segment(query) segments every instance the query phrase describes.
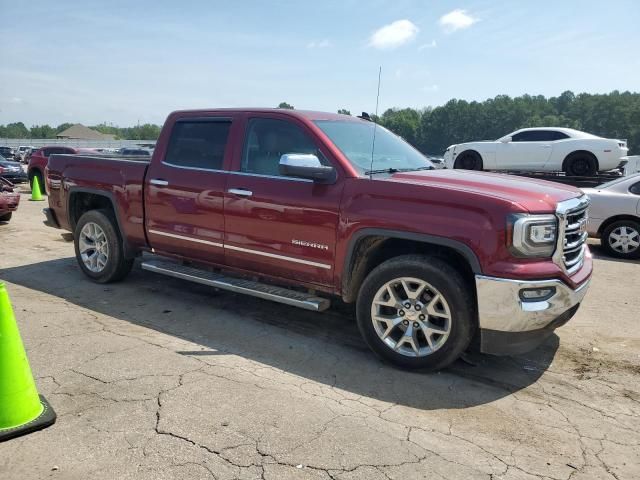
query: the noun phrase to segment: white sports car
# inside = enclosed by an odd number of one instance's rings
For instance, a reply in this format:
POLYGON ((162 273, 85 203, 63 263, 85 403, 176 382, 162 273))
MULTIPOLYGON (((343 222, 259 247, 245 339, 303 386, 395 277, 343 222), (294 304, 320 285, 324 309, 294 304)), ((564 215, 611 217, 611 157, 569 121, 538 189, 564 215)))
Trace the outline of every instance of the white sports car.
POLYGON ((563 171, 572 176, 590 176, 599 171, 608 171, 622 166, 626 163, 628 150, 626 140, 607 139, 568 128, 527 128, 518 130, 495 141, 482 141, 459 144, 448 147, 444 155, 446 168, 457 168, 473 170, 544 171, 563 171))

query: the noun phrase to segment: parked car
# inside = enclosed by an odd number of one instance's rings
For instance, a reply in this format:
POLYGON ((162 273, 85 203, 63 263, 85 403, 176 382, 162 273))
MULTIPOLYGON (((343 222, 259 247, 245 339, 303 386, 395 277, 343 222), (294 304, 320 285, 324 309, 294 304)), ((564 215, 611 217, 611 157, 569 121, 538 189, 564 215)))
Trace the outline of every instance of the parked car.
POLYGON ((640 258, 640 173, 611 181, 596 188, 583 189, 592 202, 589 208, 588 232, 589 236, 601 239, 602 246, 609 255, 621 258, 640 258))
POLYGON ((119 152, 120 155, 127 156, 150 156, 151 154, 149 150, 142 149, 138 148, 122 148, 119 152))
POLYGON ((21 164, 19 162, 8 160, 0 155, 0 177, 4 178, 15 184, 16 183, 25 183, 28 179, 27 175, 24 171, 21 164))
POLYGON ((26 155, 28 151, 34 147, 28 146, 20 146, 16 149, 15 156, 15 160, 21 162, 23 162, 26 155))
POLYGON ((82 153, 89 154, 96 153, 95 149, 83 148, 77 148, 59 145, 57 146, 46 146, 39 149, 32 153, 28 166, 27 173, 31 189, 33 186, 33 178, 37 177, 41 191, 44 195, 45 191, 44 173, 50 154, 78 154, 82 153))
POLYGON ((15 192, 14 193, 13 184, 7 180, 0 178, 0 222, 7 222, 11 219, 12 215, 18 208, 20 197, 19 193, 15 192))
POLYGON ((131 270, 135 257, 146 251, 152 255, 141 262, 145 270, 316 311, 327 310, 333 295, 356 305, 358 325, 366 342, 376 354, 401 367, 439 369, 461 356, 477 333, 481 351, 497 354, 512 354, 533 348, 574 315, 587 290, 593 265, 586 241, 573 225, 585 222, 588 198, 573 187, 497 174, 435 169, 421 153, 384 128, 362 119, 337 114, 276 109, 177 111, 168 116, 151 159, 50 155, 46 178, 49 194, 45 224, 74 232, 76 258, 81 269, 90 280, 101 283, 122 280, 131 270), (375 151, 370 140, 376 127, 375 151))
POLYGON ((15 155, 15 149, 11 147, 5 146, 0 146, 0 155, 1 155, 6 159, 14 159, 15 155))
POLYGON ((626 162, 628 150, 626 140, 607 139, 569 128, 525 128, 514 132, 494 141, 469 142, 448 147, 444 155, 447 168, 474 170, 537 171, 562 171, 571 176, 593 176, 599 171, 606 171, 623 167, 626 162))

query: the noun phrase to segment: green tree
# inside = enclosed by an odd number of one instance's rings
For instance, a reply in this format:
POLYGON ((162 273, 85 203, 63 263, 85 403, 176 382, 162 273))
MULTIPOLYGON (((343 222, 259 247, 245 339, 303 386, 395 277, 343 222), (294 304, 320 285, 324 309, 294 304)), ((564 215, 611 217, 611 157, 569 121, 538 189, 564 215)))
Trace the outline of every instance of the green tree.
POLYGON ((29 129, 25 126, 23 122, 17 122, 15 123, 11 123, 6 125, 3 130, 3 137, 10 138, 29 138, 30 134, 29 129))
POLYGON ((351 115, 351 112, 349 110, 345 109, 339 109, 337 112, 338 114, 351 115))
POLYGON ((278 108, 286 109, 290 109, 293 110, 294 108, 294 106, 289 104, 286 102, 281 102, 278 106, 278 108))

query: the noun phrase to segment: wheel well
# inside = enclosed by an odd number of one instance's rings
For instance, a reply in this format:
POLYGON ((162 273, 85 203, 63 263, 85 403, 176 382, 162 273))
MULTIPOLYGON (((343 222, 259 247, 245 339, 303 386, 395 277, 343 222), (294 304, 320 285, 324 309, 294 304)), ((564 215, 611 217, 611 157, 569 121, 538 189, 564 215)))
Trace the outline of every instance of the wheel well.
POLYGON ((78 192, 76 193, 72 193, 69 199, 68 211, 70 226, 74 229, 78 221, 83 214, 90 210, 105 209, 110 210, 115 218, 115 212, 111 200, 107 197, 102 195, 86 192, 78 192))
POLYGON ((475 292, 475 280, 474 273, 469 263, 463 255, 453 248, 432 243, 413 240, 373 235, 359 239, 353 249, 350 264, 344 274, 342 297, 347 304, 355 301, 359 290, 364 280, 371 271, 381 263, 394 257, 409 254, 428 254, 444 259, 461 274, 468 283, 473 292, 475 292))
POLYGON ((40 174, 41 177, 43 177, 43 175, 40 169, 36 167, 32 167, 34 168, 28 169, 28 178, 31 180, 36 174, 40 174))
POLYGON ((460 157, 464 156, 466 154, 470 154, 476 157, 480 160, 482 168, 483 166, 484 168, 482 155, 477 151, 472 149, 462 151, 460 154, 457 155, 454 163, 454 167, 460 157))
POLYGON ((620 215, 609 218, 601 224, 598 230, 598 235, 601 236, 606 228, 613 223, 623 220, 627 220, 635 222, 640 224, 640 217, 635 216, 631 215, 620 215))
POLYGON ((596 167, 596 171, 599 171, 599 163, 597 158, 592 152, 584 150, 577 150, 567 155, 563 161, 562 166, 562 170, 565 171, 567 167, 568 162, 574 157, 579 156, 586 156, 591 158, 595 161, 596 167))

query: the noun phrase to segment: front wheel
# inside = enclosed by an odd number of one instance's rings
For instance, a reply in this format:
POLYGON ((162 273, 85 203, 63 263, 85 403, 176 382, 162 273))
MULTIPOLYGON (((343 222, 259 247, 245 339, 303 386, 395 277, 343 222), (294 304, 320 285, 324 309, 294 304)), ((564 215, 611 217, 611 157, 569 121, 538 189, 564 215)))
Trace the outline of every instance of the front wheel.
POLYGON ((10 212, 3 215, 0 215, 0 222, 9 222, 12 217, 12 212, 10 212))
POLYGON ((76 258, 81 269, 89 278, 98 283, 106 283, 118 281, 124 278, 131 270, 134 260, 125 258, 123 244, 116 222, 111 211, 102 209, 88 211, 81 216, 74 231, 74 242, 76 258))
POLYGON ((483 163, 482 159, 478 153, 471 151, 467 151, 460 154, 456 160, 454 164, 454 169, 458 169, 475 170, 479 171, 483 170, 483 163))
POLYGON ((445 367, 457 359, 469 345, 475 331, 475 304, 471 290, 458 271, 440 258, 424 255, 407 255, 388 260, 374 269, 365 280, 359 293, 357 303, 357 318, 360 331, 367 344, 376 354, 397 366, 409 369, 437 370, 445 367))
POLYGON ((623 220, 612 223, 604 230, 602 236, 602 245, 609 255, 620 258, 633 259, 640 258, 640 224, 631 220, 623 220))

